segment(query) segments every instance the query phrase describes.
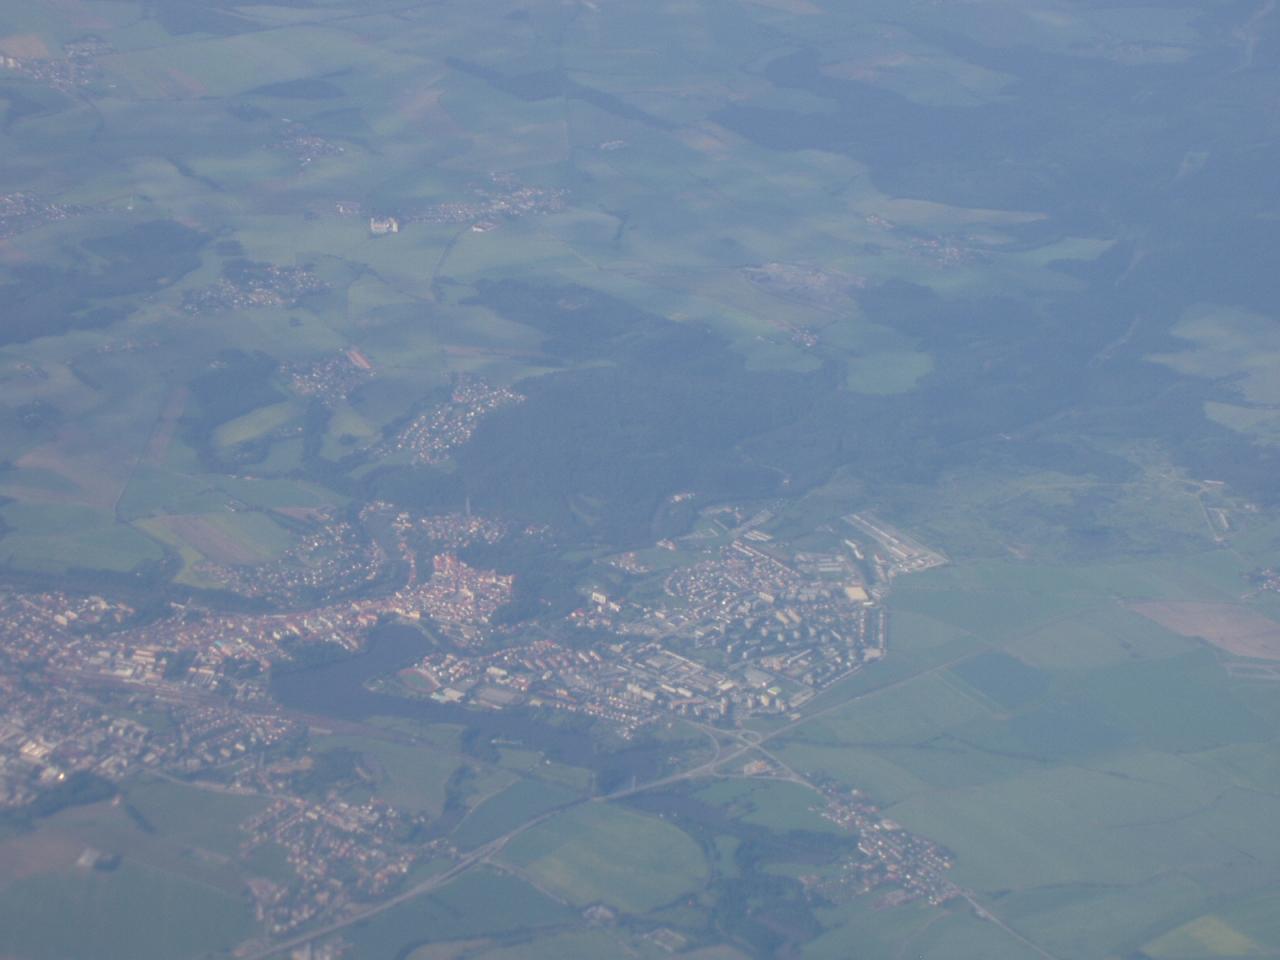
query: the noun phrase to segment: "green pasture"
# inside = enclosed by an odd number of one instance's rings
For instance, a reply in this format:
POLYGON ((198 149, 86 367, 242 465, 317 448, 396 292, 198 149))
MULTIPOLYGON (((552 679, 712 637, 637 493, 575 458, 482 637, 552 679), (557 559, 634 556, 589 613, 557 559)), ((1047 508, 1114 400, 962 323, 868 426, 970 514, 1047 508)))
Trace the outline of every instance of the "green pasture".
POLYGON ((929 354, 915 351, 888 351, 851 357, 848 362, 846 385, 852 392, 882 395, 902 393, 912 389, 933 369, 933 359, 929 354))
POLYGON ((219 486, 216 478, 172 470, 141 463, 134 472, 121 498, 117 508, 123 517, 133 520, 154 515, 199 514, 225 509, 229 501, 227 495, 219 486))
POLYGON ((1138 659, 1147 660, 1189 653, 1198 646, 1194 641, 1174 634, 1148 619, 1116 603, 1102 606, 1040 627, 1004 645, 1007 652, 1039 669, 1088 669, 1138 659))
POLYGON ((1221 669, 1217 656, 1207 650, 1145 663, 1125 663, 1097 670, 1080 679, 1080 690, 1096 712, 1154 748, 1183 753, 1233 744, 1271 740, 1274 729, 1242 702, 1221 669))
POLYGON ((1172 960, 1184 958, 1206 958, 1267 956, 1272 952, 1235 927, 1219 915, 1207 914, 1180 926, 1156 938, 1144 945, 1143 953, 1157 960, 1172 960))
POLYGON ((156 542, 130 526, 116 522, 107 514, 87 507, 53 506, 34 503, 12 503, 0 509, 0 515, 10 529, 0 539, 0 564, 28 572, 63 573, 71 569, 94 569, 126 573, 144 562, 161 560, 163 550, 156 542))
POLYGON ((379 432, 373 424, 354 410, 347 402, 341 402, 335 406, 328 424, 321 450, 321 456, 333 460, 337 460, 374 440, 379 436, 379 432))
POLYGON ((262 407, 221 424, 213 432, 213 442, 221 447, 227 447, 257 439, 283 426, 301 414, 302 410, 301 405, 295 401, 286 401, 262 407))
POLYGON ((99 960, 185 960, 227 950, 254 931, 247 905, 237 896, 126 860, 119 868, 108 871, 78 869, 26 878, 11 885, 0 894, 0 947, 5 953, 37 960, 66 960, 70 957, 93 957, 99 960))
POLYGON ((1214 304, 1201 304, 1187 309, 1172 331, 1186 346, 1172 352, 1152 355, 1150 359, 1185 374, 1228 383, 1233 393, 1253 403, 1272 404, 1280 401, 1280 379, 1276 375, 1276 364, 1280 357, 1280 338, 1275 329, 1272 319, 1244 309, 1214 304))
POLYGON ((128 85, 135 97, 193 99, 210 96, 220 97, 240 94, 257 87, 350 68, 369 69, 407 62, 403 58, 383 53, 342 32, 310 24, 214 39, 176 41, 149 49, 116 54, 103 59, 107 73, 128 85))
POLYGON ((1216 895, 1211 885, 1174 873, 1130 885, 1113 886, 1092 884, 1053 885, 1005 893, 986 902, 1004 920, 1062 960, 1083 960, 1099 956, 1122 955, 1124 950, 1135 950, 1154 935, 1198 913, 1216 895))
POLYGON ((292 479, 219 476, 210 481, 229 496, 249 506, 264 509, 277 509, 293 507, 304 507, 311 508, 337 505, 345 501, 344 497, 314 482, 292 479))
MULTIPOLYGON (((1238 845, 1277 810, 1269 799, 1246 812, 1239 791, 1222 791, 1215 780, 1193 767, 1165 757, 1148 758, 1119 756, 1110 769, 1055 766, 979 786, 918 795, 888 808, 889 816, 949 847, 956 855, 955 879, 980 891, 1022 890, 1061 884, 1133 884, 1146 882, 1176 868, 1192 875, 1226 869, 1238 860, 1238 845)), ((1269 840, 1258 851, 1260 856, 1273 857, 1269 840)))
POLYGON ((868 693, 844 706, 802 725, 787 737, 790 741, 826 746, 847 745, 910 744, 927 740, 945 731, 988 714, 989 706, 937 673, 927 673, 910 678, 892 686, 868 693))
POLYGON ((214 513, 181 515, 153 518, 138 524, 157 538, 197 553, 219 563, 256 564, 277 558, 291 546, 294 536, 264 511, 236 511, 224 510, 214 513))
POLYGON ((894 610, 904 610, 927 616, 972 632, 992 642, 1011 638, 1063 617, 1099 604, 1102 599, 1090 589, 1081 587, 1051 567, 979 562, 941 568, 901 580, 895 587, 892 602, 894 610))
POLYGON ((603 804, 585 804, 567 811, 515 838, 503 851, 503 860, 526 871, 537 881, 578 905, 601 901, 630 913, 645 913, 699 887, 705 880, 708 868, 694 840, 664 821, 603 804))
POLYGON ((591 771, 585 768, 573 766, 551 760, 538 751, 509 747, 499 747, 500 765, 505 768, 518 771, 531 776, 566 786, 574 790, 584 792, 590 789, 593 778, 591 771))
POLYGON ((722 807, 733 818, 781 832, 800 831, 823 833, 842 833, 842 828, 819 814, 826 804, 820 794, 806 786, 792 782, 748 779, 732 779, 719 781, 698 791, 696 796, 704 802, 722 807))
POLYGON ((360 957, 369 960, 399 960, 417 947, 436 942, 520 933, 539 928, 559 926, 577 919, 577 912, 565 907, 522 880, 486 867, 482 867, 467 873, 433 893, 409 900, 352 927, 346 934, 360 957))
POLYGON ((531 778, 522 778, 512 785, 489 797, 474 808, 453 833, 453 839, 461 847, 466 849, 481 845, 515 830, 530 819, 578 799, 579 794, 565 786, 531 778))
POLYGON ((557 934, 517 942, 510 945, 487 949, 471 955, 477 960, 591 960, 618 955, 636 956, 636 942, 617 931, 588 930, 557 934))
POLYGON ((982 654, 964 661, 951 668, 951 674, 1004 708, 1014 709, 1038 698, 1046 692, 1050 683, 1049 675, 1003 652, 991 652, 982 654))
POLYGON ((845 744, 833 745, 822 745, 796 740, 790 740, 777 747, 771 746, 771 751, 803 775, 828 777, 849 787, 862 790, 880 804, 895 803, 907 797, 929 789, 929 784, 894 761, 883 756, 883 749, 861 748, 845 744))
POLYGON ((1039 955, 992 925, 978 919, 964 908, 937 909, 920 902, 890 910, 873 907, 873 898, 865 897, 843 905, 817 910, 818 917, 828 930, 804 946, 802 956, 808 960, 842 960, 854 956, 868 960, 893 960, 905 956, 930 960, 1032 960, 1039 955))
POLYGON ((205 849, 233 857, 246 837, 239 825, 267 805, 261 797, 240 796, 182 785, 165 780, 143 779, 129 786, 125 793, 125 800, 148 826, 163 837, 183 845, 205 849))
MULTIPOLYGON (((1251 789, 1266 793, 1280 793, 1280 750, 1276 749, 1274 742, 1254 742, 1252 743, 1232 744, 1186 756, 1186 761, 1203 769, 1224 783, 1247 790, 1251 789)), ((1274 699, 1274 693, 1268 691, 1266 695, 1269 699, 1274 699)))

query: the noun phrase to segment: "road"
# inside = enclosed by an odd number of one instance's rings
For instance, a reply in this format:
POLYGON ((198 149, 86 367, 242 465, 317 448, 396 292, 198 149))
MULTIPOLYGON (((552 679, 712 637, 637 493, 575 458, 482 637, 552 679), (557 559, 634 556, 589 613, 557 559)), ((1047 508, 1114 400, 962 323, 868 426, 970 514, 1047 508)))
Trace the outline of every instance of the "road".
POLYGON ((237 960, 267 960, 356 924, 405 902, 429 893, 451 881, 477 864, 487 861, 497 854, 515 837, 571 807, 588 801, 580 800, 547 811, 527 821, 506 834, 479 847, 462 858, 445 871, 428 878, 390 898, 360 909, 339 920, 253 952, 239 955, 237 960))
MULTIPOLYGON (((711 759, 685 770, 608 794, 575 800, 531 818, 510 831, 469 853, 448 869, 415 885, 384 901, 370 905, 324 926, 239 957, 238 960, 270 960, 313 941, 341 931, 403 903, 434 891, 472 868, 495 857, 517 836, 565 811, 589 803, 611 803, 677 783, 716 775, 721 768, 752 753, 763 754, 784 773, 781 779, 808 787, 821 795, 820 788, 790 767, 765 748, 768 743, 807 723, 864 699, 898 687, 932 673, 948 669, 966 658, 968 654, 831 704, 795 719, 767 733, 748 730, 729 731, 696 722, 691 724, 712 738, 715 753, 711 759), (738 742, 738 746, 726 752, 721 741, 726 736, 738 742)), ((977 916, 991 923, 1046 960, 1060 960, 1009 925, 976 899, 974 894, 965 890, 961 895, 977 916)))

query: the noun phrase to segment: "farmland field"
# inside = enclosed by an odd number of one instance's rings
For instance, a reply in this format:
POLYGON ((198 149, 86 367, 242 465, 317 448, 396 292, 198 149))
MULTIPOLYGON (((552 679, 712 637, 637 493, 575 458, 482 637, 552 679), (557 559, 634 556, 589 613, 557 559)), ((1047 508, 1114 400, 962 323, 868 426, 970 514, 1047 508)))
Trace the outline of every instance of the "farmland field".
POLYGON ((237 896, 211 891, 190 882, 143 867, 126 863, 109 873, 62 872, 19 881, 0 895, 0 943, 6 951, 39 959, 94 955, 109 960, 199 957, 235 942, 251 930, 251 918, 237 896), (67 916, 76 916, 76 923, 67 923, 67 916))
POLYGON ((656 820, 611 807, 591 805, 572 809, 511 842, 504 857, 575 904, 585 905, 599 900, 628 912, 643 913, 697 888, 705 877, 705 862, 693 841, 675 828, 656 820))

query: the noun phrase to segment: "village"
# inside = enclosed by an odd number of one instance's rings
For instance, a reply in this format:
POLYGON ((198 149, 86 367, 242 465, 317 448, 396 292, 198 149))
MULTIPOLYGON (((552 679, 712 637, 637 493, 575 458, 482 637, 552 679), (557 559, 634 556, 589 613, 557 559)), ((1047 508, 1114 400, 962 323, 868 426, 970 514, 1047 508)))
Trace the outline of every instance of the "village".
POLYGON ((211 285, 186 292, 183 297, 183 310, 190 314, 196 315, 206 312, 217 312, 271 306, 293 306, 302 297, 325 290, 329 286, 307 267, 298 267, 246 261, 233 261, 225 267, 224 276, 211 285))
POLYGON ((481 380, 465 378, 454 384, 449 401, 436 405, 414 418, 391 439, 383 443, 376 452, 383 456, 399 452, 407 452, 415 462, 423 464, 439 464, 448 459, 453 450, 467 442, 481 419, 497 409, 523 402, 524 396, 508 388, 496 388, 481 380))

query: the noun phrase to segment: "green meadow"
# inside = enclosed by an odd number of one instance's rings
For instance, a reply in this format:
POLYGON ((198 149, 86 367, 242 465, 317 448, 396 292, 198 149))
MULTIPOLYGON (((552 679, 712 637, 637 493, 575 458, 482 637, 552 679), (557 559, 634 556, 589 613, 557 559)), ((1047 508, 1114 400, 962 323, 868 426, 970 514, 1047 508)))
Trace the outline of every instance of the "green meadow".
POLYGON ((706 877, 706 864, 696 844, 678 829, 652 817, 642 816, 611 805, 585 804, 569 810, 515 838, 504 850, 503 859, 575 904, 583 906, 598 901, 630 913, 645 913, 699 888, 706 877))

